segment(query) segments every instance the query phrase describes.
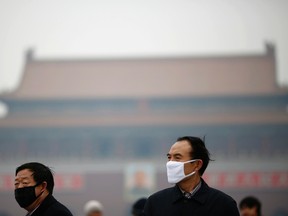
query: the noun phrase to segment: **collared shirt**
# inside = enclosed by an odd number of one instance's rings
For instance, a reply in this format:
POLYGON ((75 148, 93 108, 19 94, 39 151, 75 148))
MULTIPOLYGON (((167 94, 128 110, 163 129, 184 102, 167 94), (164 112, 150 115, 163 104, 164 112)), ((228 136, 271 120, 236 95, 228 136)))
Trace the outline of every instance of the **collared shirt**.
POLYGON ((184 196, 184 197, 190 199, 201 187, 201 183, 202 185, 201 180, 196 187, 190 192, 187 192, 183 190, 179 187, 184 196))

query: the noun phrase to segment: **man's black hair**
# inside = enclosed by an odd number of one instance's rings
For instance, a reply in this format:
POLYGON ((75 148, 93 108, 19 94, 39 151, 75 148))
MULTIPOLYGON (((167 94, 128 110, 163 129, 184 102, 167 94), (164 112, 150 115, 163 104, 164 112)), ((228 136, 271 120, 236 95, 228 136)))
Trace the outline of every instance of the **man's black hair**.
POLYGON ((201 139, 197 137, 189 136, 183 136, 185 137, 180 137, 177 139, 177 143, 179 141, 186 141, 191 145, 192 151, 190 152, 191 158, 192 159, 201 159, 203 162, 203 164, 199 171, 200 175, 202 176, 208 165, 210 160, 210 154, 208 150, 205 145, 204 141, 201 139))
POLYGON ((258 216, 261 216, 261 203, 257 198, 252 196, 248 196, 241 200, 240 205, 239 203, 239 207, 240 209, 245 208, 251 208, 256 207, 256 211, 258 216))
POLYGON ((53 192, 54 184, 54 180, 52 172, 50 168, 40 163, 36 162, 29 162, 31 163, 26 163, 20 166, 16 169, 16 173, 15 174, 16 176, 19 171, 26 169, 30 170, 33 174, 32 173, 33 178, 37 185, 45 181, 46 183, 47 181, 47 189, 51 195, 53 192))

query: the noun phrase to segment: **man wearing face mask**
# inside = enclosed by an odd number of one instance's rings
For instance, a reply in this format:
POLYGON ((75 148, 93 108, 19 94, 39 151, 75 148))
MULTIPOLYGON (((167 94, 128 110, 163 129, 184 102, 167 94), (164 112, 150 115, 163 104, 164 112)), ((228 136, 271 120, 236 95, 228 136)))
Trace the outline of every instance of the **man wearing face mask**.
POLYGON ((173 187, 162 190, 150 196, 146 202, 144 212, 146 216, 173 216, 177 215, 186 216, 200 215, 207 216, 239 216, 239 213, 236 202, 229 196, 222 192, 208 186, 202 178, 203 173, 207 167, 210 160, 210 155, 203 141, 197 137, 186 136, 178 138, 171 148, 167 155, 168 161, 166 165, 167 171, 168 183, 177 184, 173 187))
POLYGON ((25 216, 53 216, 51 215, 60 216, 72 216, 71 212, 63 205, 55 199, 52 195, 54 186, 54 182, 53 175, 50 169, 46 166, 42 164, 35 162, 30 162, 32 163, 27 163, 20 166, 16 169, 15 184, 15 198, 20 206, 28 211, 28 214, 25 216))

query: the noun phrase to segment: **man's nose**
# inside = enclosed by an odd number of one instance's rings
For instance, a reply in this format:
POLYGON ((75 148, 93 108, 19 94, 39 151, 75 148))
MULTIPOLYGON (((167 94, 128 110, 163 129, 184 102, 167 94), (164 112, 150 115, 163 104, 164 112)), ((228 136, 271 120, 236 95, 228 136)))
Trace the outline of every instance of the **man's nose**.
POLYGON ((23 183, 19 183, 17 186, 17 188, 23 188, 24 187, 23 183))

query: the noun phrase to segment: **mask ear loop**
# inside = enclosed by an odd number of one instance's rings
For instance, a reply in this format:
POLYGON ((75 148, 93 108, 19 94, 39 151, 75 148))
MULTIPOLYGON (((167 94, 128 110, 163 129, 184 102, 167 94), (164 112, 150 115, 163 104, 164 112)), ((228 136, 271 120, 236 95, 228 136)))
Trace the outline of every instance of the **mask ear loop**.
POLYGON ((188 163, 192 163, 197 161, 201 159, 193 159, 185 162, 184 163, 184 164, 188 163))
MULTIPOLYGON (((37 197, 36 195, 36 199, 40 197, 44 192, 44 190, 41 192, 40 193, 37 197)), ((38 183, 33 187, 35 188, 43 183, 41 182, 42 183, 38 183)))
MULTIPOLYGON (((197 170, 198 172, 197 168, 196 170, 185 176, 186 177, 184 178, 189 177, 195 174, 196 172, 197 170)), ((192 160, 185 162, 185 164, 188 163, 192 163, 197 161, 200 159, 192 159, 192 160)))
POLYGON ((189 177, 195 174, 196 172, 197 171, 193 171, 193 172, 185 176, 186 177, 184 178, 189 177))
POLYGON ((37 197, 36 195, 36 199, 40 197, 44 192, 43 190, 37 197))

